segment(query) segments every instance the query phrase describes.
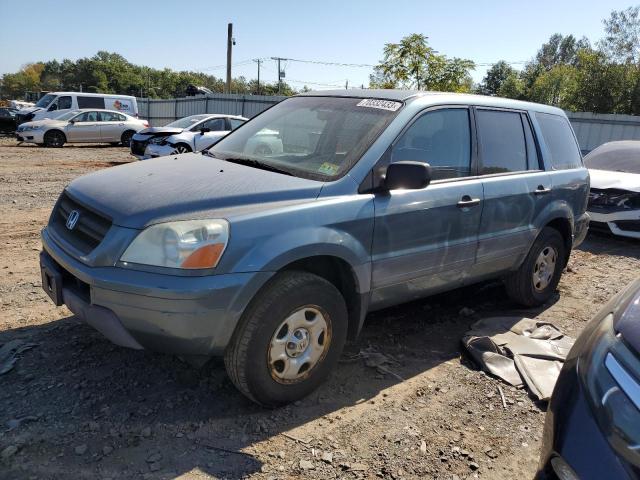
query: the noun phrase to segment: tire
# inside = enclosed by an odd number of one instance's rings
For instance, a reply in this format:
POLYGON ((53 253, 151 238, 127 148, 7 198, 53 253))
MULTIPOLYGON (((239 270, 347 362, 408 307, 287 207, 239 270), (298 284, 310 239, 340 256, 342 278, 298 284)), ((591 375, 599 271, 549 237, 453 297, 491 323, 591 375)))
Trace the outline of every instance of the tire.
POLYGON ((566 264, 566 249, 563 237, 557 230, 546 226, 539 234, 524 261, 517 271, 505 278, 505 287, 510 298, 516 302, 526 307, 540 306, 549 300, 557 288, 563 269, 566 264))
POLYGON ((191 147, 188 145, 184 143, 178 143, 175 148, 173 153, 178 154, 188 153, 192 151, 191 147))
POLYGON ((302 271, 281 272, 256 295, 244 313, 225 352, 225 364, 228 375, 240 392, 253 401, 264 406, 273 407, 293 402, 307 396, 321 385, 337 363, 347 337, 348 314, 344 299, 335 286, 321 277, 302 271), (325 329, 319 333, 323 324, 325 329))
POLYGON ((66 136, 61 131, 57 130, 52 130, 45 133, 43 140, 46 147, 55 148, 59 148, 63 147, 64 143, 66 143, 66 136))
POLYGON ((131 140, 135 132, 131 130, 126 130, 128 131, 123 132, 121 136, 121 141, 119 142, 123 145, 121 146, 130 147, 131 140))

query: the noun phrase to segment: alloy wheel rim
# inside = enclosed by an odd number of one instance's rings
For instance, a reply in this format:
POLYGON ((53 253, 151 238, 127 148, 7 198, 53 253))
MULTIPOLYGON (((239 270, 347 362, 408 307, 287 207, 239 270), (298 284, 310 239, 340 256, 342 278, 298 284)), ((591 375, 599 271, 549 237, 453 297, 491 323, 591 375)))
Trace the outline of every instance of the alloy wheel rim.
POLYGON ((542 249, 537 258, 533 270, 532 277, 534 288, 537 292, 543 291, 551 282, 555 272, 558 254, 556 249, 551 246, 547 246, 542 249))
POLYGON ((331 342, 331 330, 327 315, 318 306, 305 306, 297 309, 285 318, 275 331, 270 342, 267 359, 270 372, 273 379, 279 383, 290 384, 299 382, 307 378, 313 370, 325 357, 331 342))
POLYGON ((180 154, 189 152, 185 146, 179 146, 175 148, 175 152, 180 154))

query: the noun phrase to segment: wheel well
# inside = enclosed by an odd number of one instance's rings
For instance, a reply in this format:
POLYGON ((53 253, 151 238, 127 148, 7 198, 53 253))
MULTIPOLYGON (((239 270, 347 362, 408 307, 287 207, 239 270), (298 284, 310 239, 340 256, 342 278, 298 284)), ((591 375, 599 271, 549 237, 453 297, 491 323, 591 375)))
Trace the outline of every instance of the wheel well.
POLYGON ((568 219, 564 218, 556 218, 547 224, 546 226, 557 230, 562 236, 564 240, 566 252, 565 261, 565 266, 568 261, 569 257, 572 247, 572 228, 570 223, 568 219))
POLYGON ((136 132, 134 130, 128 129, 123 132, 121 136, 121 139, 125 137, 125 135, 130 134, 132 137, 136 132))
POLYGON ((360 326, 361 309, 360 296, 358 292, 356 277, 350 265, 344 260, 340 258, 331 256, 314 256, 292 262, 281 269, 280 271, 300 270, 314 274, 323 278, 333 284, 340 292, 345 300, 347 306, 349 319, 348 332, 349 338, 353 339, 357 336, 360 326))

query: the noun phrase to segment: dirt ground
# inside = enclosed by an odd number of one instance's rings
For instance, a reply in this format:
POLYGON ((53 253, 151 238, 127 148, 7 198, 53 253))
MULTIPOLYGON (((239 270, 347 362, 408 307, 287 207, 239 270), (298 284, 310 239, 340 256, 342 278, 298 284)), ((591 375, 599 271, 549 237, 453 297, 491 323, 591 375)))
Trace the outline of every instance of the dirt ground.
POLYGON ((487 316, 513 314, 552 321, 561 329, 574 337, 601 305, 640 273, 640 243, 591 234, 579 250, 574 251, 555 298, 542 309, 520 310, 507 300, 501 283, 486 283, 369 315, 360 341, 347 347, 339 368, 319 391, 301 402, 276 410, 265 410, 249 402, 234 389, 218 359, 197 371, 174 357, 115 347, 63 307, 55 308, 41 290, 38 262, 39 234, 59 193, 74 176, 131 161, 126 148, 94 146, 66 146, 60 150, 16 145, 11 138, 0 139, 0 344, 19 338, 37 345, 21 354, 14 369, 0 377, 0 479, 106 478, 207 478, 389 478, 486 479, 533 478, 537 463, 546 405, 533 401, 525 391, 511 388, 477 370, 460 352, 460 339, 473 321, 487 316), (390 360, 383 371, 368 366, 358 353, 364 350, 382 353, 390 360), (508 404, 504 409, 497 387, 501 384, 508 404))

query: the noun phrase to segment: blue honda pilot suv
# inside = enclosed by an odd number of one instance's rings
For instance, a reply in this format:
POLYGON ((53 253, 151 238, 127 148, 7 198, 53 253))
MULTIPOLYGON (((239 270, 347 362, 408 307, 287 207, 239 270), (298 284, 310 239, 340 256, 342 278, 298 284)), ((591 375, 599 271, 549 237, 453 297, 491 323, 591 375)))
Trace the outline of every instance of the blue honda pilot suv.
POLYGON ((281 102, 253 118, 203 153, 180 155, 103 170, 76 179, 63 191, 42 234, 41 266, 43 287, 58 306, 63 304, 117 345, 172 353, 194 361, 222 354, 231 379, 243 394, 262 405, 277 405, 297 400, 317 388, 337 362, 346 340, 357 336, 368 312, 490 278, 503 278, 508 296, 524 306, 541 305, 553 295, 572 248, 582 241, 589 225, 585 209, 590 180, 566 114, 557 108, 505 99, 468 95, 386 90, 345 90, 302 94, 281 102))

